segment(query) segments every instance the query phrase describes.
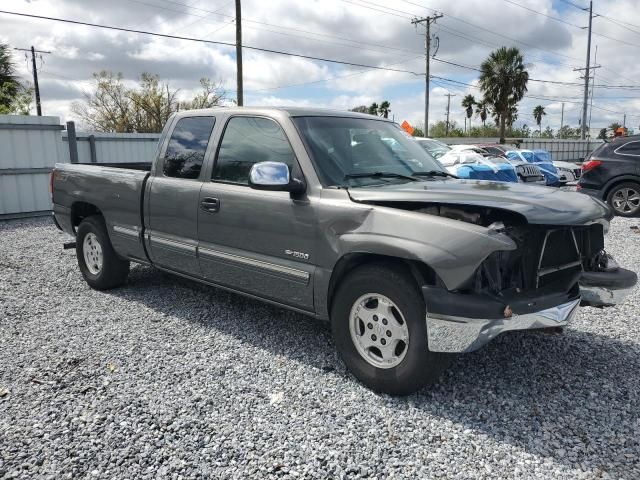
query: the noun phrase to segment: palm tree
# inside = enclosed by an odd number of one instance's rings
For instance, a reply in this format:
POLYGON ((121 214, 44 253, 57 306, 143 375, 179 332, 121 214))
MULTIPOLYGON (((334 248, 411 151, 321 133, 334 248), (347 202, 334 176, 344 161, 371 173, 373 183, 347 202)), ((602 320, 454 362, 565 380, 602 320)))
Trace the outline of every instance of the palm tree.
POLYGON ((540 134, 541 135, 542 134, 541 127, 542 117, 547 114, 546 113, 544 107, 540 105, 537 105, 533 110, 533 115, 536 122, 539 128, 540 134))
POLYGON ((471 119, 473 115, 474 111, 474 106, 476 105, 476 101, 473 95, 469 94, 462 99, 461 106, 466 110, 466 116, 469 120, 469 134, 471 129, 471 119))
POLYGON ((377 116, 379 108, 378 104, 374 102, 369 106, 368 113, 372 115, 376 115, 377 116))
POLYGON ((385 100, 386 101, 381 102, 380 107, 379 105, 378 111, 384 118, 388 118, 388 115, 390 111, 390 102, 385 100))
POLYGON ((484 127, 486 126, 485 124, 489 114, 489 110, 487 104, 484 100, 481 101, 477 103, 476 104, 476 113, 480 118, 482 122, 484 127))
POLYGON ((504 144, 506 123, 510 108, 515 106, 523 97, 527 90, 528 75, 523 60, 523 56, 516 47, 501 47, 491 53, 487 59, 481 64, 479 85, 486 101, 490 104, 499 120, 500 136, 500 142, 504 144))
POLYGON ((18 78, 15 74, 15 67, 11 55, 11 50, 8 44, 0 43, 0 107, 9 107, 18 91, 20 86, 18 78))

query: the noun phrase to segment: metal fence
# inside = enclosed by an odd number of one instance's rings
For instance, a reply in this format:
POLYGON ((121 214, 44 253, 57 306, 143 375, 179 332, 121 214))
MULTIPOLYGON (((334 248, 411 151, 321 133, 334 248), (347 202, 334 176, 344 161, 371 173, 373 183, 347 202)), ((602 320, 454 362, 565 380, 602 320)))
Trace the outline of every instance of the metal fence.
MULTIPOLYGON (((543 138, 526 138, 522 139, 506 139, 506 144, 514 148, 529 149, 542 149, 550 152, 554 160, 568 161, 569 162, 580 163, 596 148, 604 142, 599 140, 549 139, 543 138)), ((448 144, 475 144, 496 143, 500 142, 498 138, 447 137, 437 139, 448 144)))
POLYGON ((109 134, 76 132, 74 122, 68 122, 66 126, 61 125, 58 117, 47 117, 0 115, 0 219, 15 218, 47 214, 52 210, 49 189, 49 174, 56 163, 108 163, 152 161, 160 134, 109 134))

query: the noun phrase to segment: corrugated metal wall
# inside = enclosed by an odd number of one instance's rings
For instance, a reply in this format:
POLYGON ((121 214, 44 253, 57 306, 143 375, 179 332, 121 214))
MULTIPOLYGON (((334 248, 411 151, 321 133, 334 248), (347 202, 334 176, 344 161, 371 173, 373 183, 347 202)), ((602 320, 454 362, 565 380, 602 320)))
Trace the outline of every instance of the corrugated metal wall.
MULTIPOLYGON (((91 142, 95 146, 95 161, 102 163, 112 163, 136 161, 141 162, 146 161, 151 162, 155 156, 157 144, 160 134, 140 134, 126 133, 118 134, 106 133, 76 132, 77 141, 78 163, 92 163, 91 142)), ((61 150, 62 158, 69 159, 69 145, 66 130, 62 135, 61 150)))
MULTIPOLYGON (((58 117, 48 117, 0 115, 0 219, 45 214, 51 210, 49 187, 49 173, 56 163, 70 163, 69 144, 67 134, 58 117)), ((112 134, 76 132, 76 139, 79 163, 151 162, 155 155, 160 134, 112 134)))
POLYGON ((0 115, 0 218, 16 214, 45 212, 51 209, 50 195, 48 190, 49 172, 56 162, 60 161, 59 154, 60 133, 62 129, 58 117, 41 117, 0 115))

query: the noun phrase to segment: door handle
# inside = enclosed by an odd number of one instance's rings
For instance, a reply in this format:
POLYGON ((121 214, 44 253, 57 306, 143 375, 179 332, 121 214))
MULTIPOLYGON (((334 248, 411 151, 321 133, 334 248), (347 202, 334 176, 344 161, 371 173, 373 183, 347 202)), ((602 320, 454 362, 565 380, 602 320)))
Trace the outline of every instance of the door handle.
POLYGON ((220 207, 220 203, 219 199, 210 197, 206 197, 201 200, 201 204, 200 205, 203 210, 212 213, 218 212, 220 207))

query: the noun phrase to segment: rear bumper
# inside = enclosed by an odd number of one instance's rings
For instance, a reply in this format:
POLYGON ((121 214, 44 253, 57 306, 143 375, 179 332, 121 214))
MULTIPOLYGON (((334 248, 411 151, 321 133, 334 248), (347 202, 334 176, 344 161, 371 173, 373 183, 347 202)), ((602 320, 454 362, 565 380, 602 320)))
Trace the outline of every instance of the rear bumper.
POLYGON ((503 332, 510 331, 564 326, 574 317, 579 307, 580 298, 556 306, 533 312, 520 315, 514 313, 510 318, 492 319, 483 319, 440 315, 433 313, 427 313, 428 342, 429 350, 436 352, 463 353, 475 351, 503 332))

